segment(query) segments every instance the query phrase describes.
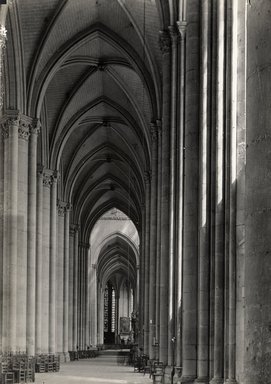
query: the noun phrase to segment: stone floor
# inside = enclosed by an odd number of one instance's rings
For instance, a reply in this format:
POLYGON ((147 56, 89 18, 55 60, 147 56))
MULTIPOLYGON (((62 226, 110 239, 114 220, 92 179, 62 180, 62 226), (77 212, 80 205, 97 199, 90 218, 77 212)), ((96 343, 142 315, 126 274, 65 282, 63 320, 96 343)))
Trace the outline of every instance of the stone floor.
POLYGON ((134 368, 123 364, 123 359, 115 355, 107 354, 109 355, 104 354, 93 359, 80 360, 63 364, 61 366, 60 372, 52 373, 36 374, 36 384, 85 384, 89 383, 96 384, 151 384, 152 382, 147 373, 145 376, 141 373, 134 373, 134 368))

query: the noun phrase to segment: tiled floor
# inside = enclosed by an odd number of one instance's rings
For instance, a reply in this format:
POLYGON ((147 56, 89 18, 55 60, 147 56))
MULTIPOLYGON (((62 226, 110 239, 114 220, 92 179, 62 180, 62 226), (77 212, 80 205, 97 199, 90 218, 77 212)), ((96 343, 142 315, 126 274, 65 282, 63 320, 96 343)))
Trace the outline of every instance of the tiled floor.
POLYGON ((133 367, 123 365, 119 358, 117 356, 107 355, 103 355, 95 358, 71 362, 63 364, 61 366, 60 372, 52 373, 36 374, 36 384, 85 384, 89 383, 96 384, 151 384, 152 382, 147 373, 145 376, 141 373, 134 373, 133 367))

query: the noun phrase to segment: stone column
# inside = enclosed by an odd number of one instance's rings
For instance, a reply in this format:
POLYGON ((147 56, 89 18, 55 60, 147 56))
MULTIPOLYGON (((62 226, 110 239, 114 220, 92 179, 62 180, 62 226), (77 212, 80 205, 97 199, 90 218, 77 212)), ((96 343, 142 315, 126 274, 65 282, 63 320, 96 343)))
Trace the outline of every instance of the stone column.
POLYGON ((157 241, 156 272, 156 280, 155 284, 156 294, 156 304, 155 306, 156 310, 155 317, 155 321, 156 327, 155 328, 156 356, 155 356, 158 360, 159 356, 159 349, 160 327, 160 271, 161 249, 161 190, 161 186, 162 164, 162 144, 161 139, 162 135, 161 128, 161 121, 157 121, 158 135, 158 159, 157 182, 157 186, 158 184, 157 191, 157 241))
POLYGON ((56 343, 55 331, 56 319, 56 244, 57 236, 56 219, 57 197, 57 174, 58 173, 54 172, 51 190, 50 215, 50 253, 49 276, 49 353, 55 353, 56 343))
POLYGON ((97 308, 98 302, 97 304, 98 299, 97 294, 98 296, 97 285, 97 275, 96 277, 97 266, 96 264, 92 264, 90 268, 90 288, 89 286, 90 294, 90 323, 91 321, 90 327, 91 325, 90 341, 92 345, 96 345, 98 343, 97 326, 98 317, 97 308))
POLYGON ((27 301, 27 216, 28 194, 28 150, 29 130, 32 119, 20 114, 18 150, 18 199, 17 222, 17 228, 18 232, 17 237, 17 245, 18 249, 17 254, 17 313, 20 319, 17 323, 16 330, 16 349, 19 351, 26 351, 26 337, 27 301))
POLYGON ((48 169, 43 169, 43 186, 42 201, 43 205, 42 220, 42 232, 41 236, 42 240, 42 289, 41 296, 42 294, 41 334, 41 353, 48 353, 49 349, 49 289, 50 281, 49 277, 50 251, 50 199, 52 180, 52 176, 53 172, 48 169))
POLYGON ((168 256, 169 248, 169 180, 170 170, 169 157, 170 117, 171 82, 171 69, 170 65, 171 61, 171 43, 169 33, 163 30, 160 34, 160 46, 162 54, 163 88, 162 126, 162 163, 161 186, 161 248, 160 271, 160 325, 159 348, 159 358, 163 363, 167 364, 168 360, 168 312, 169 308, 168 303, 169 265, 169 260, 168 256))
POLYGON ((35 353, 35 313, 36 295, 37 291, 36 286, 36 254, 37 250, 36 245, 37 229, 36 231, 38 210, 37 209, 37 140, 40 129, 40 121, 34 120, 30 128, 28 174, 28 224, 27 228, 28 232, 27 241, 27 301, 26 338, 27 336, 26 350, 27 354, 33 356, 35 353))
POLYGON ((7 35, 7 31, 5 27, 6 17, 8 9, 8 5, 1 5, 0 8, 0 87, 1 91, 0 96, 0 110, 2 110, 4 99, 3 73, 5 71, 3 70, 4 66, 4 58, 6 46, 7 35))
POLYGON ((145 249, 144 253, 145 257, 144 264, 145 262, 144 271, 145 269, 144 288, 144 353, 149 355, 149 271, 150 249, 150 183, 151 175, 150 171, 145 171, 144 177, 145 179, 145 207, 146 205, 145 214, 145 249))
POLYGON ((64 229, 64 276, 64 280, 63 287, 64 291, 63 298, 63 350, 65 357, 65 361, 69 361, 68 345, 69 339, 69 283, 70 285, 69 276, 69 266, 70 268, 69 259, 69 241, 70 219, 70 204, 66 204, 65 208, 64 229))
POLYGON ((198 255, 199 259, 198 282, 198 342, 197 377, 196 383, 208 383, 209 379, 209 285, 209 273, 210 263, 209 258, 210 252, 209 237, 210 239, 209 226, 209 189, 210 181, 209 174, 210 170, 209 153, 210 146, 209 139, 209 127, 210 123, 209 108, 209 96, 208 98, 210 76, 209 72, 210 56, 209 38, 210 34, 210 1, 204 0, 201 4, 201 56, 200 79, 200 116, 199 171, 199 244, 198 255))
POLYGON ((43 252, 43 167, 38 167, 37 178, 37 207, 36 230, 36 276, 35 285, 36 289, 35 302, 35 353, 39 355, 42 351, 42 340, 41 336, 42 330, 42 280, 43 270, 42 266, 43 252))
POLYGON ((68 340, 69 338, 68 345, 68 350, 71 351, 73 350, 73 311, 74 313, 73 306, 73 302, 74 280, 74 275, 73 277, 74 269, 74 243, 75 229, 73 225, 70 225, 69 236, 69 312, 68 329, 68 340))
POLYGON ((65 213, 66 203, 62 201, 57 201, 57 211, 58 215, 57 222, 57 247, 56 270, 56 332, 56 352, 60 354, 61 361, 64 361, 64 336, 63 327, 64 329, 64 217, 65 213))
POLYGON ((216 72, 217 76, 216 83, 216 136, 215 140, 216 154, 216 176, 215 181, 216 185, 215 196, 215 250, 214 271, 215 275, 214 280, 215 287, 214 302, 214 375, 211 384, 222 384, 224 373, 223 369, 224 351, 224 205, 224 155, 224 97, 225 87, 224 83, 225 59, 224 55, 225 47, 224 41, 225 33, 225 0, 219 0, 217 3, 217 63, 216 72))
POLYGON ((229 128, 229 156, 230 160, 229 169, 229 250, 229 266, 228 270, 229 278, 228 312, 228 354, 227 358, 228 362, 228 369, 226 382, 229 384, 236 384, 236 298, 236 245, 237 247, 236 239, 237 193, 237 108, 237 75, 238 63, 237 65, 238 51, 237 45, 238 37, 238 30, 237 26, 238 20, 238 3, 233 1, 228 3, 228 30, 227 34, 230 39, 228 56, 231 58, 230 65, 231 80, 230 83, 230 99, 229 104, 231 113, 229 117, 230 121, 229 128))
POLYGON ((139 346, 143 348, 144 340, 144 284, 145 280, 144 277, 145 273, 144 268, 144 261, 145 257, 144 252, 145 246, 144 248, 145 239, 144 235, 145 231, 145 223, 143 218, 145 217, 145 208, 143 204, 141 204, 142 220, 142 232, 139 234, 140 238, 140 253, 141 257, 140 270, 139 277, 140 275, 139 288, 139 296, 140 294, 139 301, 140 306, 139 309, 139 346))
POLYGON ((78 246, 79 248, 78 235, 79 228, 76 224, 75 228, 74 245, 74 258, 73 279, 74 283, 73 298, 73 350, 76 351, 78 344, 78 246))
MULTIPOLYGON (((245 176, 246 170, 246 90, 247 80, 246 66, 247 54, 246 50, 247 46, 247 21, 246 17, 247 11, 247 4, 246 0, 242 0, 234 3, 234 10, 237 6, 237 10, 233 11, 237 13, 237 34, 233 29, 233 36, 236 36, 237 42, 237 70, 236 79, 237 77, 236 118, 237 148, 236 179, 237 188, 236 195, 236 314, 235 318, 236 324, 236 353, 235 357, 236 365, 236 378, 237 382, 245 382, 244 378, 245 330, 245 282, 245 227, 246 214, 245 210, 246 190, 245 176)), ((235 112, 233 107, 233 113, 235 112)))
POLYGON ((85 267, 85 314, 86 318, 85 325, 85 345, 89 347, 90 341, 90 247, 88 243, 86 250, 85 267))
MULTIPOLYGON (((2 134, 2 127, 0 127, 0 320, 2 325, 3 317, 3 307, 2 309, 3 301, 3 259, 4 255, 3 254, 3 250, 4 222, 4 142, 2 134)), ((2 326, 0 326, 0 351, 2 351, 2 326)))
POLYGON ((17 348, 16 337, 17 311, 16 312, 17 300, 17 219, 18 197, 18 133, 20 120, 18 112, 15 111, 6 117, 2 124, 2 131, 4 138, 4 172, 5 176, 4 181, 4 223, 3 246, 3 321, 2 325, 3 335, 3 352, 11 351, 15 352, 17 348))
MULTIPOLYGON (((183 207, 184 185, 184 138, 185 116, 185 66, 186 60, 185 56, 186 50, 186 29, 187 25, 185 20, 185 16, 181 12, 180 21, 177 22, 180 37, 179 40, 179 121, 179 128, 177 131, 177 140, 178 144, 177 157, 178 171, 177 204, 177 250, 176 273, 176 313, 177 311, 176 318, 177 318, 176 325, 176 365, 180 367, 182 366, 182 290, 182 276, 183 270, 182 266, 183 262, 183 207)), ((175 373, 179 375, 179 372, 175 373)))
POLYGON ((186 19, 187 23, 185 39, 186 43, 185 84, 185 108, 184 153, 184 187, 183 226, 184 230, 183 235, 183 291, 182 348, 182 383, 193 383, 197 375, 197 328, 198 292, 197 288, 198 280, 198 180, 199 147, 198 145, 199 129, 199 46, 200 2, 196 0, 191 0, 186 3, 187 7, 186 12, 186 19))
POLYGON ((243 382, 247 384, 266 383, 270 382, 271 306, 270 272, 271 266, 271 259, 270 255, 271 241, 270 230, 271 210, 270 187, 271 189, 270 152, 271 133, 270 126, 271 111, 270 106, 271 87, 270 64, 271 59, 270 42, 271 35, 270 24, 270 1, 259 0, 247 2, 247 34, 246 115, 246 140, 245 191, 246 192, 245 207, 245 269, 244 294, 245 298, 244 351, 244 373, 243 382))
POLYGON ((178 34, 175 26, 170 26, 169 29, 171 40, 171 99, 170 144, 170 188, 169 207, 170 205, 169 214, 169 295, 168 302, 169 300, 168 333, 168 365, 173 365, 175 361, 176 315, 176 305, 175 288, 176 282, 175 278, 176 276, 175 272, 176 264, 176 216, 177 216, 176 203, 177 155, 177 106, 177 77, 178 73, 177 66, 177 62, 178 34))
POLYGON ((151 190, 150 225, 150 248, 149 271, 149 337, 149 353, 150 359, 155 358, 155 347, 154 347, 156 336, 155 332, 156 310, 156 290, 155 286, 156 280, 156 268, 157 246, 157 191, 158 187, 157 182, 157 169, 158 155, 157 153, 158 129, 156 124, 151 124, 152 146, 152 167, 151 190))

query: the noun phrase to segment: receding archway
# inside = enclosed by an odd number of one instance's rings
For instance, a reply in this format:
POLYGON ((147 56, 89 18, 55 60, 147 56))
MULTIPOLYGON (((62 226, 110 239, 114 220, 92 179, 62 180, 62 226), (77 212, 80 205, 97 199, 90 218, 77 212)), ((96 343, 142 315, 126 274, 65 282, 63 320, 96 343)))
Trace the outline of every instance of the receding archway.
POLYGON ((91 298, 92 308, 95 308, 91 317, 92 322, 91 337, 93 344, 120 344, 121 342, 126 344, 134 340, 134 336, 131 324, 132 317, 138 308, 138 301, 139 297, 138 292, 139 244, 139 236, 136 228, 131 219, 120 210, 113 208, 102 215, 93 227, 90 238, 91 258, 92 271, 90 276, 91 298))

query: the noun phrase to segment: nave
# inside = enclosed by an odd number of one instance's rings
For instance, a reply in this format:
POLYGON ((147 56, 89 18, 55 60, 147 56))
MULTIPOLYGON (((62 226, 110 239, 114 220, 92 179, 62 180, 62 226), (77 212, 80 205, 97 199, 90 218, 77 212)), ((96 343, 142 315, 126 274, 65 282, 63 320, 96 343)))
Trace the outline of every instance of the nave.
POLYGON ((127 360, 121 359, 118 354, 124 351, 122 350, 114 350, 116 351, 105 350, 94 359, 86 360, 72 361, 61 366, 60 372, 56 373, 44 373, 36 374, 35 384, 113 384, 150 384, 154 381, 149 378, 149 374, 147 372, 146 374, 135 372, 133 367, 127 365, 127 360))
POLYGON ((1 0, 0 5, 0 349, 1 365, 17 371, 18 365, 43 360, 51 364, 73 367, 69 356, 90 347, 103 348, 111 344, 119 345, 135 344, 151 359, 158 359, 165 367, 165 383, 170 384, 172 365, 179 367, 173 384, 270 384, 271 370, 271 149, 271 53, 271 0, 1 0))

